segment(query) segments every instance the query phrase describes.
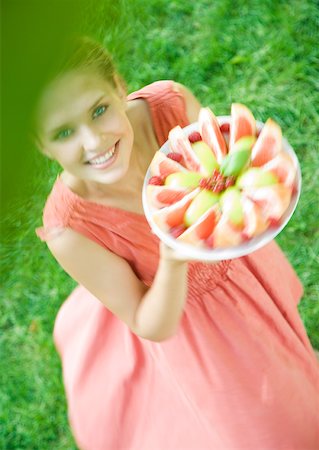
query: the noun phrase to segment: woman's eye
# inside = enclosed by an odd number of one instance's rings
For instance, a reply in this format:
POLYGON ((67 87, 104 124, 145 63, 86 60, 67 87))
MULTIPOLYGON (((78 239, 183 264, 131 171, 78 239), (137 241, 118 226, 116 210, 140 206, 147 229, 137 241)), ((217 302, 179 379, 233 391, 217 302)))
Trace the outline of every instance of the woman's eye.
POLYGON ((55 135, 54 140, 61 140, 66 139, 72 135, 73 131, 72 129, 62 129, 55 135))
POLYGON ((94 110, 93 115, 93 119, 94 119, 104 114, 107 109, 107 106, 105 105, 101 105, 99 106, 94 110))

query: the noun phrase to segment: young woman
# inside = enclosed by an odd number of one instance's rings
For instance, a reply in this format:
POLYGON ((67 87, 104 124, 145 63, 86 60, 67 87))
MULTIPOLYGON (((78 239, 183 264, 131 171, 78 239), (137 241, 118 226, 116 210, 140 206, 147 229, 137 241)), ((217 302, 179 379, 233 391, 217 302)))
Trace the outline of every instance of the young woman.
POLYGON ((302 287, 287 259, 274 242, 245 257, 213 264, 185 261, 182 256, 166 247, 152 234, 143 213, 141 193, 144 176, 155 152, 166 141, 169 130, 178 124, 182 127, 197 119, 200 104, 188 89, 173 81, 157 81, 127 96, 124 83, 114 69, 108 54, 97 44, 84 40, 65 68, 47 87, 38 104, 36 120, 38 145, 44 154, 59 162, 63 170, 56 180, 44 210, 43 227, 37 231, 61 266, 79 285, 62 306, 57 317, 54 333, 55 342, 62 359, 64 381, 68 403, 70 424, 80 449, 94 450, 277 449, 314 449, 319 447, 319 421, 318 365, 297 310, 297 304, 302 294, 302 287))

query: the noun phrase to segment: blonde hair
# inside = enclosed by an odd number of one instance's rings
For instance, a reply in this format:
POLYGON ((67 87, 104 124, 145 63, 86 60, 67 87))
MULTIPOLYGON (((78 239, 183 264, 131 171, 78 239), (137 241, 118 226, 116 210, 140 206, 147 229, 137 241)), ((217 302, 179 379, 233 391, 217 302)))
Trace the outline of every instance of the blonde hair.
MULTIPOLYGON (((37 111, 41 100, 41 96, 50 83, 67 73, 73 71, 89 71, 98 74, 115 88, 121 86, 125 92, 126 86, 124 81, 119 74, 116 69, 110 54, 102 44, 88 37, 75 37, 64 50, 63 56, 60 60, 60 64, 56 65, 56 69, 51 74, 44 86, 36 104, 31 122, 31 140, 35 143, 39 141, 38 136, 38 125, 37 111)), ((40 145, 36 144, 37 148, 40 145)))
POLYGON ((82 37, 73 40, 71 47, 59 71, 58 76, 63 74, 69 71, 78 69, 83 70, 93 70, 97 72, 106 80, 110 82, 115 86, 116 84, 115 79, 117 75, 117 72, 111 56, 107 50, 99 43, 88 37, 82 37))

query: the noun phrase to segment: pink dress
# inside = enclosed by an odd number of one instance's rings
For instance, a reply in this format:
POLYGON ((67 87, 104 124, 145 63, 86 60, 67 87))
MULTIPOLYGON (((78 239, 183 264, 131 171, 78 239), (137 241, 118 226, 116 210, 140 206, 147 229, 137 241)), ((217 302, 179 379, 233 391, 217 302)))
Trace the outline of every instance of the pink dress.
MULTIPOLYGON (((302 285, 277 244, 273 242, 251 255, 213 265, 190 263, 188 272, 189 290, 184 312, 177 335, 163 342, 157 343, 139 338, 82 286, 77 287, 61 307, 56 320, 54 332, 55 344, 62 359, 64 383, 68 402, 69 419, 77 443, 82 450, 294 450, 319 450, 319 417, 318 364, 297 310, 297 304, 302 294, 302 285)), ((62 227, 69 227, 127 260, 137 276, 150 287, 158 265, 158 239, 152 234, 144 216, 85 200, 74 193, 58 178, 47 201, 44 213, 44 226, 36 232, 45 241, 62 227)), ((142 98, 148 101, 159 145, 165 141, 169 130, 178 123, 183 127, 188 123, 182 97, 173 91, 171 81, 159 81, 131 94, 128 99, 142 98)))

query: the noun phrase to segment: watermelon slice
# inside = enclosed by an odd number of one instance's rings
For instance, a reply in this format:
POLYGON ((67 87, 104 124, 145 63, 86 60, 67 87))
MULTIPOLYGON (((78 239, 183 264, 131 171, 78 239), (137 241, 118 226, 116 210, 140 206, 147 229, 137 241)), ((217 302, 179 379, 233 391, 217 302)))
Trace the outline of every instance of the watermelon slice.
POLYGON ((183 198, 193 190, 189 188, 175 188, 168 186, 164 186, 148 185, 146 188, 146 192, 148 203, 153 207, 157 209, 165 207, 177 202, 183 198))
POLYGON ((280 126, 275 122, 271 119, 268 119, 265 124, 252 150, 251 158, 251 162, 252 166, 261 166, 265 164, 279 154, 282 149, 282 132, 280 126))
POLYGON ((183 224, 184 216, 187 209, 191 203, 194 197, 201 191, 199 187, 185 196, 180 200, 173 204, 158 210, 153 213, 153 219, 156 224, 164 231, 169 231, 169 229, 183 224))
POLYGON ((244 226, 242 232, 242 237, 247 240, 259 235, 267 229, 269 223, 263 216, 259 207, 245 195, 242 195, 242 201, 244 216, 244 226))
POLYGON ((219 126, 217 119, 213 113, 209 108, 201 108, 198 119, 199 130, 203 140, 212 150, 219 164, 221 163, 222 159, 226 156, 227 152, 227 147, 222 133, 219 126))
POLYGON ((288 187, 292 188, 295 180, 296 176, 297 169, 295 164, 291 157, 285 152, 281 151, 272 159, 264 165, 263 164, 260 168, 264 171, 273 173, 278 179, 280 183, 281 183, 288 187))
POLYGON ((258 205, 261 210, 264 219, 271 221, 278 221, 282 216, 288 207, 289 205, 292 193, 291 189, 287 187, 282 184, 274 184, 274 185, 257 188, 248 188, 244 190, 244 195, 245 195, 256 204, 258 205))
POLYGON ((238 245, 243 241, 243 237, 241 231, 233 226, 228 215, 223 213, 220 218, 217 224, 212 233, 206 240, 206 245, 212 248, 216 248, 217 247, 221 248, 230 247, 238 245))
POLYGON ((235 143, 241 138, 247 136, 256 136, 256 122, 254 117, 249 109, 245 106, 241 104, 237 103, 233 103, 231 107, 231 123, 230 127, 229 148, 229 152, 232 152, 235 143))
POLYGON ((201 173, 206 174, 206 172, 202 166, 198 157, 193 150, 190 142, 180 126, 176 126, 176 127, 172 129, 169 133, 168 139, 170 144, 171 150, 176 153, 181 154, 185 162, 186 167, 191 171, 193 171, 201 173))
POLYGON ((199 246, 204 246, 204 240, 208 238, 211 234, 217 223, 221 215, 219 205, 215 204, 209 209, 192 225, 183 233, 178 237, 178 240, 187 243, 193 244, 199 246))
POLYGON ((171 159, 161 152, 157 151, 154 156, 150 166, 150 171, 152 176, 159 176, 165 178, 170 174, 180 172, 185 172, 187 171, 182 165, 171 159))

